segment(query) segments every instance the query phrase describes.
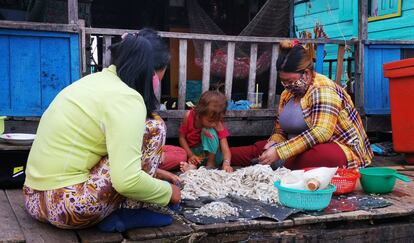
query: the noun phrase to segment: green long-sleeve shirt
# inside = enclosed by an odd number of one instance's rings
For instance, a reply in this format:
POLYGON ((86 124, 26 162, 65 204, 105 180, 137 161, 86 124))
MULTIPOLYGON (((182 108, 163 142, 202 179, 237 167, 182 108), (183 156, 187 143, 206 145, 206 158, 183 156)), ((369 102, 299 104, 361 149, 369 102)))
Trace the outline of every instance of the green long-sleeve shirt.
POLYGON ((122 195, 136 200, 166 205, 169 201, 172 193, 171 186, 166 182, 153 178, 141 169, 142 146, 146 115, 146 108, 142 96, 122 82, 116 74, 116 66, 111 66, 101 72, 87 76, 67 87, 59 93, 41 118, 36 137, 29 155, 26 171, 26 178, 25 185, 37 190, 50 190, 81 183, 87 180, 90 169, 98 163, 103 156, 108 155, 112 186, 122 195))

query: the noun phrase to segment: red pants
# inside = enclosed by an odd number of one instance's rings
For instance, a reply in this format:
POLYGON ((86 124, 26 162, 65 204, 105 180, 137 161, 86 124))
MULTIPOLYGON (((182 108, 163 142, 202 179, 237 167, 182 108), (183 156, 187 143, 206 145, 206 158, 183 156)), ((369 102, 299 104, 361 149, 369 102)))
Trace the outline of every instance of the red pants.
MULTIPOLYGON (((308 150, 294 157, 287 160, 284 165, 286 168, 294 170, 297 169, 301 169, 309 167, 338 167, 336 166, 342 167, 347 166, 347 161, 346 156, 342 149, 335 143, 326 143, 322 144, 318 144, 314 146, 308 150)), ((247 166, 251 165, 251 160, 260 156, 267 141, 263 140, 264 141, 259 141, 252 145, 238 147, 234 147, 230 148, 232 156, 231 163, 236 166, 247 166)))
POLYGON ((161 159, 161 163, 158 168, 169 171, 171 171, 179 169, 180 163, 182 161, 187 161, 187 154, 184 149, 178 146, 168 145, 164 145, 162 149, 163 150, 163 154, 161 159))

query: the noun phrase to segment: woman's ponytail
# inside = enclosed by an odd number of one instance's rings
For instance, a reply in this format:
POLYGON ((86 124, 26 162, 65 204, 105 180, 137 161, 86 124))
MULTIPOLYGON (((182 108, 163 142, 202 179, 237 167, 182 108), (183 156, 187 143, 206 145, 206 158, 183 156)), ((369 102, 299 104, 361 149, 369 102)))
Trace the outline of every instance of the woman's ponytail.
POLYGON ((280 43, 280 54, 277 61, 277 70, 285 72, 302 72, 306 69, 310 69, 313 70, 313 61, 309 54, 309 52, 300 44, 298 40, 285 40, 280 43))

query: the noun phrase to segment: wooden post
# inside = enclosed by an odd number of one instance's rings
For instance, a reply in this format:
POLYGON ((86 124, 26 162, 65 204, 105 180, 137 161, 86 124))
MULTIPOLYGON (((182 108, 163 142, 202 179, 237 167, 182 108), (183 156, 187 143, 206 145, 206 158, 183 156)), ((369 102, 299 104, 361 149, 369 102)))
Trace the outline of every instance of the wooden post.
POLYGON ((356 106, 362 116, 365 114, 364 105, 364 79, 365 71, 364 73, 365 65, 364 66, 365 58, 365 42, 367 39, 367 24, 368 5, 367 0, 359 0, 358 3, 358 59, 356 60, 357 70, 356 86, 355 95, 355 100, 356 106))
POLYGON ((78 22, 78 0, 68 0, 68 24, 77 24, 78 22))
POLYGON ((345 46, 343 45, 338 45, 337 63, 336 70, 335 82, 338 84, 342 83, 341 82, 341 80, 343 69, 343 62, 345 50, 345 46))
POLYGON ((316 63, 316 72, 321 73, 323 72, 323 67, 324 51, 324 44, 317 44, 316 63))
POLYGON ((178 109, 181 110, 185 110, 186 91, 187 71, 187 44, 188 46, 187 40, 183 39, 180 39, 179 42, 179 88, 178 93, 179 91, 178 104, 178 109))
POLYGON ((211 56, 211 41, 206 41, 204 42, 203 55, 203 66, 202 85, 202 92, 208 91, 210 84, 210 76, 211 56))
POLYGON ((103 68, 108 67, 110 64, 111 59, 110 50, 108 49, 111 44, 112 39, 112 36, 108 36, 106 35, 104 36, 103 37, 103 49, 102 47, 103 55, 102 54, 103 61, 103 65, 102 63, 103 68))
POLYGON ((234 64, 235 44, 234 42, 228 42, 227 53, 227 63, 226 68, 225 87, 225 94, 227 99, 230 100, 231 100, 232 85, 233 76, 234 64))
POLYGON ((271 60, 270 73, 269 88, 268 101, 267 108, 272 110, 275 105, 276 88, 277 76, 277 67, 276 69, 277 60, 279 52, 279 44, 273 44, 272 47, 272 56, 271 60))
POLYGON ((90 74, 92 70, 91 67, 91 61, 90 59, 92 55, 91 41, 92 39, 90 34, 86 34, 85 32, 85 50, 85 60, 86 68, 85 75, 90 74))
POLYGON ((79 19, 78 22, 79 27, 80 51, 80 57, 81 69, 81 73, 82 75, 86 73, 87 66, 86 49, 86 43, 85 24, 85 20, 81 19, 79 19))
MULTIPOLYGON (((250 55, 250 65, 249 74, 248 89, 248 93, 255 92, 255 86, 256 74, 257 60, 257 56, 258 46, 255 42, 254 44, 251 44, 250 55)), ((251 96, 249 100, 252 104, 256 101, 255 100, 254 96, 251 96)))
POLYGON ((332 79, 332 61, 329 61, 328 64, 328 75, 329 79, 332 79))

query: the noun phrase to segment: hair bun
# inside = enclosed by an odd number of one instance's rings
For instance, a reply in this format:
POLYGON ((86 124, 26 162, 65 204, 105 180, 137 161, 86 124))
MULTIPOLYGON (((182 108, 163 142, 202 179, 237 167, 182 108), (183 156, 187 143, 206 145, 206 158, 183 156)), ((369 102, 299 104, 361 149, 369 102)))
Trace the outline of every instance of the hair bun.
POLYGON ((289 51, 294 47, 301 44, 300 43, 298 40, 284 40, 280 42, 280 47, 282 51, 289 51))

